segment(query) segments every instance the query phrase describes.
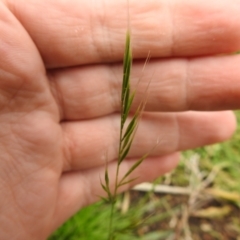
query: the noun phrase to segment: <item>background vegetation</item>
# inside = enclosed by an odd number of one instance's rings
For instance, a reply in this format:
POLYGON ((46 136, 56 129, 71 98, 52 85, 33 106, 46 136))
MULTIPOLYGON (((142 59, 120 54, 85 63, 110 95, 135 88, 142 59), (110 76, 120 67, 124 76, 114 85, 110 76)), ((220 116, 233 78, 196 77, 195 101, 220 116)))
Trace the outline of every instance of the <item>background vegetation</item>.
MULTIPOLYGON (((213 239, 226 240, 240 240, 240 112, 236 112, 238 120, 238 129, 231 141, 189 151, 183 152, 181 162, 177 169, 170 173, 157 179, 154 184, 145 184, 138 186, 138 190, 133 190, 120 195, 117 199, 117 203, 115 208, 118 234, 117 239, 122 240, 175 240, 192 240, 204 239, 209 240, 213 239)), ((48 240, 103 240, 107 239, 108 227, 108 218, 110 214, 110 207, 101 201, 95 204, 83 209, 74 216, 52 235, 48 240)))

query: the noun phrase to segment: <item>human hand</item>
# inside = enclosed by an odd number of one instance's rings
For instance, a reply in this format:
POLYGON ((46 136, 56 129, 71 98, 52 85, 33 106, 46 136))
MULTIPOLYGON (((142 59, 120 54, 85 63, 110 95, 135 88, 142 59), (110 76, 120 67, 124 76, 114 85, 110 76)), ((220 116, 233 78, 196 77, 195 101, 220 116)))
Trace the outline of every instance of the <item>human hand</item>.
MULTIPOLYGON (((0 5, 0 136, 0 149, 1 153, 0 168, 0 239, 44 239, 55 229, 80 208, 97 200, 99 195, 104 195, 98 179, 104 172, 106 155, 109 161, 109 174, 113 176, 116 164, 119 130, 119 118, 122 66, 122 59, 127 22, 127 1, 123 0, 102 2, 81 1, 13 0, 1 0, 0 5)), ((221 56, 222 53, 233 52, 240 48, 240 17, 239 12, 240 2, 233 0, 230 5, 226 0, 206 2, 190 0, 132 1, 130 3, 130 22, 135 62, 132 74, 133 89, 140 77, 135 107, 139 102, 150 80, 148 103, 130 153, 130 159, 123 162, 120 174, 124 174, 138 157, 147 152, 160 140, 154 151, 132 174, 138 178, 134 183, 151 180, 175 167, 178 161, 178 151, 225 140, 230 137, 235 128, 235 120, 232 112, 199 112, 239 108, 240 89, 239 76, 240 55, 221 56), (144 61, 149 51, 152 57, 145 70, 141 72, 144 61)), ((123 186, 123 190, 132 186, 123 186)))

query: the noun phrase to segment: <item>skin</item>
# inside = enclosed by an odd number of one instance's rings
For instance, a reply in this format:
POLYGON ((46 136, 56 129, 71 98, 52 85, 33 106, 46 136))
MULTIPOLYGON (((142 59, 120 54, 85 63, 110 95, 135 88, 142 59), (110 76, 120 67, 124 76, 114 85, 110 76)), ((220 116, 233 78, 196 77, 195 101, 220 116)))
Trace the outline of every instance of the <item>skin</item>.
POLYGON ((109 162, 109 171, 112 187, 115 172, 119 131, 119 106, 125 33, 128 26, 127 13, 129 7, 133 52, 135 61, 132 74, 132 88, 136 87, 139 79, 135 108, 141 99, 150 80, 151 84, 148 89, 148 102, 128 160, 124 161, 119 174, 124 174, 139 157, 153 147, 159 138, 159 143, 149 157, 136 169, 131 178, 138 177, 135 182, 123 187, 121 191, 125 190, 142 181, 150 181, 174 168, 177 164, 179 158, 178 151, 189 149, 226 140, 233 134, 236 124, 232 111, 219 111, 240 108, 240 56, 228 54, 240 49, 240 1, 217 0, 207 1, 183 0, 154 0, 130 1, 129 6, 125 0, 88 1, 80 0, 59 1, 55 0, 1 0, 0 5, 0 191, 0 240, 44 239, 79 209, 98 200, 98 196, 104 194, 99 179, 104 173, 106 157, 109 162), (144 60, 150 51, 151 59, 143 71, 144 60))

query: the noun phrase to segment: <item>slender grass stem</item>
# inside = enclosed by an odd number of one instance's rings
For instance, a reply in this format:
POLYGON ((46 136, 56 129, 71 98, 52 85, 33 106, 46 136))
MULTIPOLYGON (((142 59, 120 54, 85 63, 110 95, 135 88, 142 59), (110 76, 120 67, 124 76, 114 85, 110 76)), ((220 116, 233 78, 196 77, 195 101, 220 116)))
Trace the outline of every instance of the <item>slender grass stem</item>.
MULTIPOLYGON (((114 196, 114 203, 112 204, 111 205, 110 217, 109 226, 109 240, 113 240, 113 221, 114 205, 116 200, 117 193, 118 187, 118 179, 120 167, 119 161, 120 163, 120 152, 122 148, 122 141, 121 141, 123 133, 123 128, 122 130, 123 122, 123 117, 121 113, 121 121, 120 132, 120 136, 118 154, 118 162, 116 171, 115 180, 115 184, 113 196, 114 196)), ((122 108, 121 111, 122 113, 122 108)))

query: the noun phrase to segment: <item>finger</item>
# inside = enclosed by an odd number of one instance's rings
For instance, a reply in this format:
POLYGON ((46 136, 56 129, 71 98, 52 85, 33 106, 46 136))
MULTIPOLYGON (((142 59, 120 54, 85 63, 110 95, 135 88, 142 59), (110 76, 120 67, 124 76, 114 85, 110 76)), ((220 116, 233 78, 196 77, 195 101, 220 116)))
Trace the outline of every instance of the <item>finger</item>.
POLYGON ((15 17, 3 3, 3 1, 0 1, 0 54, 1 58, 0 65, 0 109, 5 114, 10 111, 11 115, 11 119, 16 115, 18 119, 24 114, 40 108, 40 105, 43 109, 49 102, 49 97, 53 100, 49 92, 45 92, 48 86, 48 82, 46 77, 44 65, 38 51, 32 40, 29 36, 26 31, 15 17), (14 116, 13 112, 17 112, 14 116))
MULTIPOLYGON (((205 113, 187 112, 185 113, 167 113, 163 114, 157 113, 144 113, 142 118, 130 151, 128 157, 132 158, 136 158, 150 152, 150 156, 157 156, 171 153, 177 151, 194 148, 228 139, 232 134, 236 127, 235 116, 230 112, 225 112, 205 113), (152 152, 153 147, 155 147, 152 152)), ((80 170, 105 165, 106 161, 111 161, 117 158, 118 154, 119 138, 120 127, 119 126, 120 120, 118 115, 113 115, 104 118, 78 122, 66 123, 62 124, 64 135, 64 142, 66 159, 64 165, 64 171, 69 171, 80 170)))
MULTIPOLYGON (((56 210, 56 218, 57 220, 55 228, 62 224, 67 219, 81 208, 94 202, 100 200, 100 196, 106 197, 105 193, 102 188, 100 183, 100 179, 104 179, 105 166, 101 166, 101 167, 84 171, 73 173, 67 173, 63 175, 60 182, 59 193, 59 201, 56 210)), ((178 154, 171 154, 171 155, 154 158, 146 159, 135 170, 128 179, 138 178, 135 181, 125 185, 119 189, 121 192, 130 188, 134 186, 135 184, 146 181, 151 181, 156 178, 173 169, 177 165, 179 158, 178 154)), ((110 179, 110 187, 113 192, 115 182, 116 166, 116 162, 112 162, 114 163, 109 164, 108 168, 110 179)), ((120 178, 129 170, 136 160, 135 159, 130 161, 124 161, 121 165, 119 175, 120 178)))
POLYGON ((36 44, 45 62, 48 67, 63 67, 81 64, 118 61, 122 59, 126 29, 128 25, 127 13, 129 7, 130 19, 130 24, 133 42, 133 50, 135 58, 145 58, 150 50, 153 57, 185 56, 205 55, 236 51, 240 46, 240 17, 239 13, 240 3, 238 0, 232 0, 230 5, 228 0, 197 1, 193 0, 155 0, 150 2, 146 0, 140 1, 130 1, 129 5, 125 0, 110 1, 86 1, 82 0, 60 1, 52 1, 44 0, 28 1, 24 0, 14 1, 7 0, 8 4, 10 8, 26 29, 36 44))
MULTIPOLYGON (((133 107, 136 108, 143 99, 147 89, 148 101, 146 107, 146 111, 173 111, 196 110, 218 110, 235 109, 240 108, 240 67, 240 55, 231 55, 233 56, 210 57, 187 59, 151 60, 144 70, 142 62, 137 62, 133 67, 131 81, 132 89, 137 89, 137 92, 133 107)), ((49 74, 50 81, 52 88, 52 92, 58 104, 62 119, 69 120, 86 119, 106 115, 120 110, 121 95, 122 66, 117 64, 115 65, 98 65, 52 71, 49 74)))

